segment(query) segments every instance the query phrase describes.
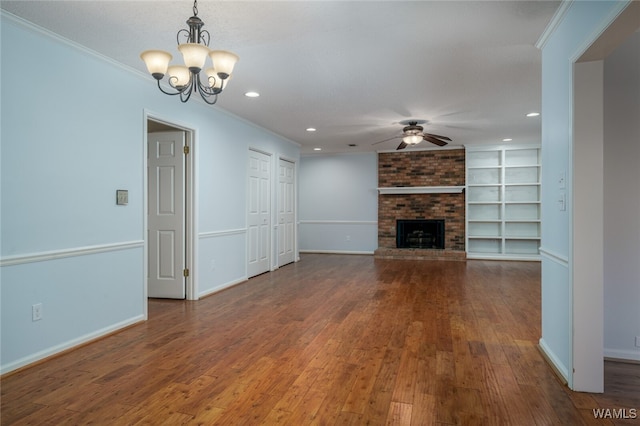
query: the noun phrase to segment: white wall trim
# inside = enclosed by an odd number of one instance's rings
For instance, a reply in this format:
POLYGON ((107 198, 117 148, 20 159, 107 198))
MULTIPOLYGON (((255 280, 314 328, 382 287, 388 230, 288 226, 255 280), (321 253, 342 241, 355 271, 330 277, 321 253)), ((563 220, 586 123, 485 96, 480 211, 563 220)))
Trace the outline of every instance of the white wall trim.
POLYGON ((617 349, 609 348, 604 348, 604 357, 611 360, 624 361, 629 361, 640 362, 640 351, 634 351, 617 349))
POLYGON ((223 236, 236 235, 241 235, 246 234, 248 228, 239 228, 235 229, 216 231, 202 232, 198 234, 198 238, 201 239, 215 238, 223 236))
POLYGON ((150 76, 141 71, 137 70, 100 53, 87 47, 40 26, 32 22, 4 10, 0 10, 0 15, 27 29, 63 44, 108 63, 118 68, 138 76, 142 79, 148 80, 150 76))
MULTIPOLYGON (((606 16, 605 15, 599 23, 589 35, 584 38, 582 43, 569 58, 570 63, 574 63, 579 62, 579 60, 596 41, 602 36, 605 31, 629 5, 630 1, 619 1, 614 3, 615 5, 606 16)), ((602 60, 605 58, 599 58, 602 60)))
POLYGON ((372 251, 355 251, 333 250, 318 250, 308 249, 306 250, 300 250, 300 253, 306 253, 329 254, 335 254, 356 255, 372 255, 375 253, 372 251))
POLYGON ((568 268, 569 264, 569 260, 567 256, 562 255, 542 247, 540 247, 539 250, 541 256, 563 266, 568 268))
POLYGON ((468 260, 501 260, 524 261, 534 261, 538 262, 541 260, 541 256, 537 255, 533 255, 503 254, 498 255, 475 253, 470 254, 468 252, 466 258, 468 260))
POLYGON ((127 250, 135 248, 142 248, 144 245, 144 240, 135 240, 126 242, 98 245, 48 251, 11 256, 7 256, 0 259, 0 267, 39 262, 95 254, 123 250, 127 250))
POLYGON ((426 187, 381 187, 377 188, 377 189, 381 195, 390 194, 430 194, 453 193, 460 193, 464 190, 465 186, 432 186, 426 187))
POLYGON ((139 315, 120 322, 68 341, 48 348, 39 352, 32 354, 0 367, 0 374, 4 374, 48 357, 79 346, 110 334, 127 327, 145 321, 144 315, 139 315))
POLYGON ((559 358, 555 354, 546 343, 542 337, 539 341, 539 347, 542 352, 547 359, 552 365, 555 370, 566 380, 568 381, 569 377, 569 372, 567 367, 563 365, 559 358))
POLYGON ((543 49, 551 35, 554 33, 559 25, 563 20, 573 1, 574 0, 563 0, 551 20, 535 44, 535 47, 541 50, 543 49))
POLYGON ((376 221, 359 221, 337 220, 299 220, 299 224, 315 224, 338 225, 376 225, 379 223, 376 221))
POLYGON ((199 298, 202 298, 216 293, 226 289, 242 283, 247 281, 249 279, 245 276, 222 284, 212 289, 206 291, 199 294, 199 298))

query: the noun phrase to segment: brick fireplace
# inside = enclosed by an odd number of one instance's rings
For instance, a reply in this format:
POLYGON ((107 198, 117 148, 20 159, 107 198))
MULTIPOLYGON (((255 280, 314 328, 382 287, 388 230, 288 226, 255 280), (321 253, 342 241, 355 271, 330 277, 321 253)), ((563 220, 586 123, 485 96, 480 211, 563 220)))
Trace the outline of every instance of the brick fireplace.
POLYGON ((466 259, 465 246, 465 195, 463 189, 465 182, 465 149, 452 149, 447 150, 403 151, 378 154, 378 247, 374 256, 381 258, 442 259, 461 260, 466 259), (396 224, 398 220, 444 220, 444 249, 397 248, 396 224))

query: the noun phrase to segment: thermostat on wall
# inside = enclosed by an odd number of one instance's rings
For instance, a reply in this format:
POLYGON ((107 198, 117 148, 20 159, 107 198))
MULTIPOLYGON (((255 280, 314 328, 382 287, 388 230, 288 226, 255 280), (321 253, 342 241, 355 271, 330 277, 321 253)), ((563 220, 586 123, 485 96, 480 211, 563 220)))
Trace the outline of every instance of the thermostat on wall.
POLYGON ((116 204, 119 205, 127 205, 128 203, 128 190, 117 190, 116 193, 116 204))

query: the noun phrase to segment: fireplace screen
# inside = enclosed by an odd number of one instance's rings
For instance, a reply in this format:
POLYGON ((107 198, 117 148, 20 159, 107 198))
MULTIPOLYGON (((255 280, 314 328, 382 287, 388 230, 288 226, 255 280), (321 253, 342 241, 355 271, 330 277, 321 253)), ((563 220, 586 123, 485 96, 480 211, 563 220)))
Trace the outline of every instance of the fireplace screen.
POLYGON ((433 249, 444 249, 444 220, 397 220, 396 227, 397 233, 396 238, 397 248, 410 248, 433 249))

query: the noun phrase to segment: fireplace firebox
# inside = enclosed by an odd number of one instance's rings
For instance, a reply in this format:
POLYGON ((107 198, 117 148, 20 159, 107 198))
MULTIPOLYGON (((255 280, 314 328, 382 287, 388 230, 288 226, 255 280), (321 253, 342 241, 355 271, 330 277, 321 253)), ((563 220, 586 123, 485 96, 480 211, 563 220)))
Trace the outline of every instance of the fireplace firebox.
POLYGON ((396 221, 396 244, 397 248, 441 249, 444 249, 445 233, 445 221, 440 219, 436 220, 427 219, 407 220, 399 220, 396 221))

